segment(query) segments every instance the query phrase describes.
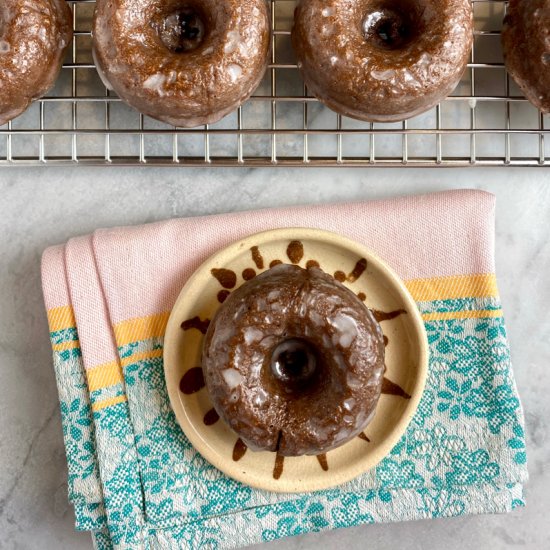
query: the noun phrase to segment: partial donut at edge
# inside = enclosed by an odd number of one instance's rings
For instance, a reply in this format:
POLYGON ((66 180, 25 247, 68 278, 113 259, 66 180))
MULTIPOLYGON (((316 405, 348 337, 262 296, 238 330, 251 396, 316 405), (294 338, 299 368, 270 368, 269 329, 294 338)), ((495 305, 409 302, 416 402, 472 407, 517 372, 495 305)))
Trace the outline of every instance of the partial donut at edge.
POLYGON ((61 69, 64 56, 72 37, 72 11, 65 0, 3 0, 0 9, 0 126, 5 124, 25 111, 32 101, 43 96, 53 87, 61 69))

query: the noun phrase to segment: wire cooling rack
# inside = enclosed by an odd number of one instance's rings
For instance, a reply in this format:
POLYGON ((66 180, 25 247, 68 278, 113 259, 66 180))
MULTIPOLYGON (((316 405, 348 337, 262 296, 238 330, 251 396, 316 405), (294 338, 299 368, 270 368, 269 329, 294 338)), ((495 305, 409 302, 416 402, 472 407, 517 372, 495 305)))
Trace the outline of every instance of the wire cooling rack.
POLYGON ((126 105, 104 87, 95 69, 91 53, 91 29, 95 0, 73 0, 74 36, 72 46, 55 87, 46 97, 36 102, 21 116, 0 128, 0 165, 71 165, 288 166, 422 166, 550 166, 550 116, 544 116, 526 101, 504 69, 500 41, 500 32, 507 2, 501 0, 472 0, 475 17, 475 40, 470 62, 462 80, 452 96, 430 111, 402 123, 364 123, 335 114, 308 94, 298 73, 289 40, 296 0, 270 0, 273 27, 271 61, 263 82, 253 96, 242 107, 216 124, 194 129, 175 128, 141 115, 126 105))

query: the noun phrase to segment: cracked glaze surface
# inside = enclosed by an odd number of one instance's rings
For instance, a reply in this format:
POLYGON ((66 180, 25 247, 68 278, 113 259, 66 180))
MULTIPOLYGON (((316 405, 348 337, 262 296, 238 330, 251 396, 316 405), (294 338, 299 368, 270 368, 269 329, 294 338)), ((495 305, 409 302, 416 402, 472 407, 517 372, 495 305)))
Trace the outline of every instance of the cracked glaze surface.
POLYGON ((507 70, 514 79, 529 101, 542 111, 550 114, 550 0, 535 0, 525 1, 511 0, 504 22, 502 37, 503 51, 507 70))
POLYGON ((19 115, 28 107, 32 100, 42 97, 53 85, 60 71, 65 51, 72 38, 72 12, 65 0, 3 0, 0 6, 0 126, 19 115))
POLYGON ((195 0, 185 3, 185 7, 200 14, 205 29, 199 45, 188 51, 174 51, 169 47, 174 38, 173 25, 183 5, 177 0, 164 2, 147 0, 101 0, 97 2, 93 31, 95 60, 103 79, 125 101, 144 114, 176 126, 189 127, 215 122, 238 107, 258 86, 267 65, 270 42, 269 17, 265 0, 252 0, 245 2, 234 0, 195 0))
POLYGON ((305 270, 296 266, 278 265, 242 286, 227 299, 211 322, 204 344, 203 367, 209 392, 217 411, 250 448, 274 451, 286 456, 323 453, 350 440, 363 430, 372 418, 380 394, 384 367, 384 344, 381 330, 368 308, 348 289, 317 268, 305 270), (297 338, 301 338, 317 351, 317 371, 307 384, 294 391, 273 376, 269 366, 274 350, 280 349, 282 343, 292 343, 297 338))
POLYGON ((296 10, 292 41, 298 60, 298 65, 310 92, 334 110, 344 115, 363 120, 385 122, 400 121, 428 110, 452 92, 460 80, 467 63, 473 41, 473 15, 470 0, 446 0, 442 3, 431 0, 302 0, 296 10), (400 40, 390 41, 392 33, 406 35, 400 40))

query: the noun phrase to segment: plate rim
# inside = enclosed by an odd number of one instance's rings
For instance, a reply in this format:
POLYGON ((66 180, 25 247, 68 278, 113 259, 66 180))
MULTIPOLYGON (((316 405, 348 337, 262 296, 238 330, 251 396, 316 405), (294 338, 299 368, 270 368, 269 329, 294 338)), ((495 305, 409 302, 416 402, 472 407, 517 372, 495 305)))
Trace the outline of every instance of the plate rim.
POLYGON ((321 229, 305 227, 287 227, 261 231, 233 241, 212 254, 200 264, 182 287, 172 308, 166 327, 163 350, 163 368, 170 405, 180 428, 198 453, 225 475, 244 484, 257 489, 280 493, 300 493, 328 489, 350 481, 377 466, 389 453, 403 435, 417 410, 427 382, 429 358, 429 348, 426 330, 421 314, 415 301, 402 280, 389 265, 367 246, 337 233, 321 229), (171 348, 165 344, 169 341, 176 341, 180 330, 180 321, 175 314, 180 303, 203 275, 204 269, 216 265, 227 266, 227 259, 233 258, 242 250, 255 246, 260 246, 267 241, 284 240, 315 240, 329 243, 356 253, 360 257, 365 257, 368 263, 374 264, 393 284, 406 309, 418 336, 418 357, 417 374, 410 398, 398 422, 392 426, 387 435, 374 451, 370 453, 366 461, 359 461, 360 467, 345 469, 346 475, 339 474, 336 482, 331 482, 334 476, 326 476, 326 482, 308 486, 307 480, 300 480, 301 488, 294 488, 292 484, 281 478, 272 486, 267 486, 237 467, 227 469, 228 460, 221 458, 218 452, 207 444, 207 438, 202 438, 194 424, 190 422, 179 394, 179 382, 174 379, 176 369, 171 358, 171 348))

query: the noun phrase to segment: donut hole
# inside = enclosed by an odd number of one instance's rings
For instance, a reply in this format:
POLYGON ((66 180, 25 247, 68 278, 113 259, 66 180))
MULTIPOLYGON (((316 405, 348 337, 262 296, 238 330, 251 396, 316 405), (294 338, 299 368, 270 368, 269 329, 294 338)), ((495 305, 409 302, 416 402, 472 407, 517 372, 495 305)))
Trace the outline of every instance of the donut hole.
POLYGON ((410 43, 421 33, 422 17, 418 10, 417 3, 409 0, 392 0, 377 4, 365 15, 362 24, 362 30, 366 41, 381 49, 388 50, 396 50, 404 48, 410 43))
POLYGON ((207 33, 207 19, 203 11, 192 5, 183 5, 178 7, 165 16, 159 31, 161 41, 168 50, 177 54, 189 52, 197 49, 205 40, 207 33))
POLYGON ((316 382, 322 369, 322 364, 314 346, 306 340, 301 338, 287 338, 278 344, 273 350, 271 355, 270 366, 271 374, 278 384, 282 385, 285 391, 291 393, 299 391, 302 392, 313 386, 316 382))

